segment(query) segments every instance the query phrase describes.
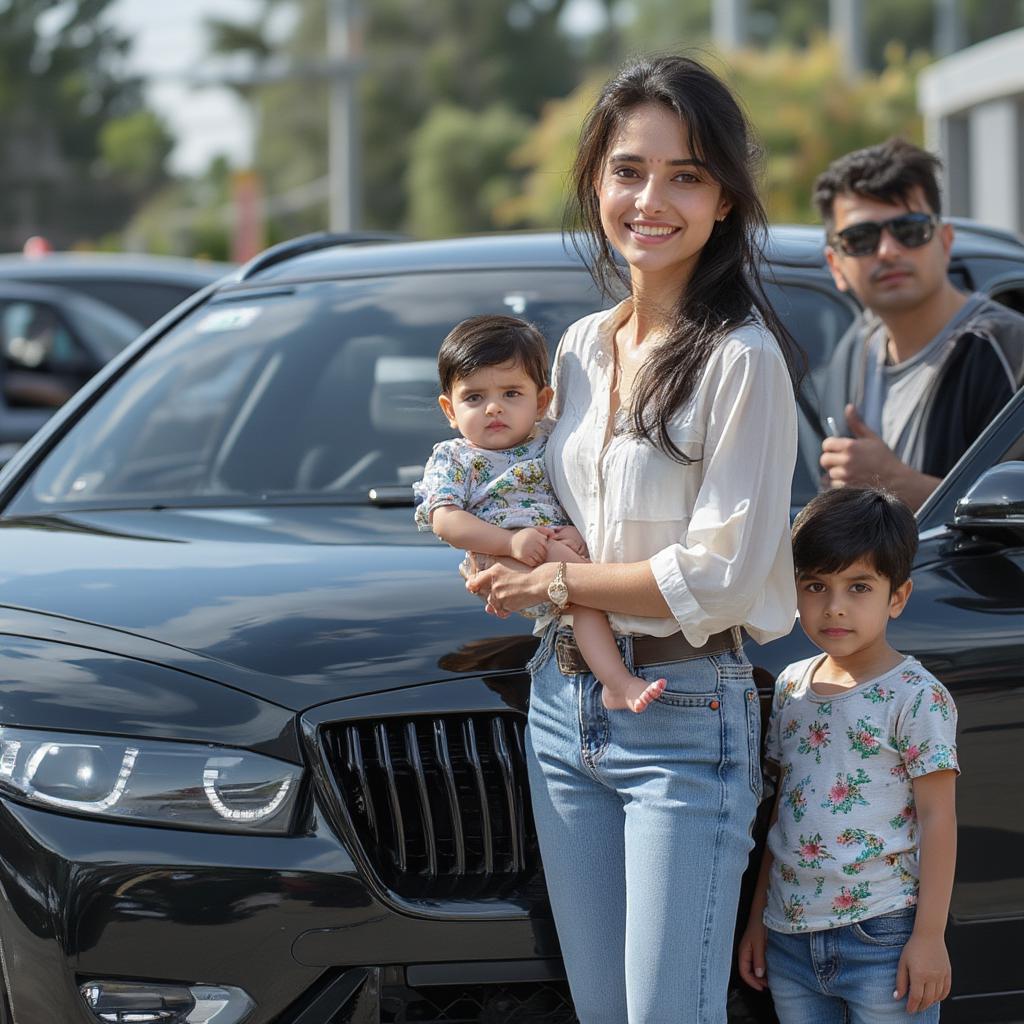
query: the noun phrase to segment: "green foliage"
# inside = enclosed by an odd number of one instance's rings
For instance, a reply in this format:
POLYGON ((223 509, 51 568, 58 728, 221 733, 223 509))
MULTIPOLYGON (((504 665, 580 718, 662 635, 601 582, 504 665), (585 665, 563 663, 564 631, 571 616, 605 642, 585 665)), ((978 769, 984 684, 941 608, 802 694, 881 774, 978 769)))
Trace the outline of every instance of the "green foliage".
POLYGON ((516 178, 510 167, 510 154, 524 142, 530 123, 521 115, 504 106, 496 105, 478 113, 450 104, 436 106, 412 139, 408 186, 410 201, 410 227, 415 235, 426 237, 482 231, 495 227, 493 211, 506 203, 516 190, 516 178))
POLYGON ((818 219, 810 201, 812 182, 828 163, 842 154, 898 134, 921 144, 922 126, 916 105, 916 77, 928 60, 923 56, 909 57, 898 45, 889 48, 885 70, 878 74, 868 74, 852 84, 843 77, 837 52, 821 38, 804 51, 781 47, 768 51, 745 51, 730 56, 729 80, 743 100, 768 156, 763 190, 770 219, 778 221, 812 222, 818 219))
POLYGON ((161 119, 153 111, 142 110, 107 122, 100 129, 100 148, 103 161, 122 187, 136 194, 143 194, 162 183, 165 178, 164 164, 173 146, 173 140, 161 119))
MULTIPOLYGON (((750 50, 730 55, 729 62, 711 61, 742 98, 767 155, 763 188, 770 218, 777 221, 812 222, 817 218, 809 200, 814 179, 832 159, 850 150, 878 142, 897 133, 920 143, 922 128, 915 101, 915 80, 926 59, 922 57, 909 58, 897 47, 890 48, 886 70, 851 84, 842 77, 836 51, 820 37, 805 51, 784 46, 767 51, 750 50)), ((558 227, 566 200, 565 185, 583 118, 605 76, 598 76, 578 88, 566 100, 549 103, 524 144, 515 152, 514 161, 528 172, 520 196, 499 208, 499 221, 524 222, 535 227, 558 227)))
POLYGON ((164 130, 156 130, 156 122, 131 121, 144 108, 140 84, 124 72, 123 61, 129 42, 110 25, 111 0, 16 0, 0 4, 0 124, 4 143, 0 150, 0 249, 18 248, 27 235, 40 232, 62 247, 99 236, 124 223, 145 190, 153 187, 162 177, 161 164, 170 143, 164 130), (122 127, 111 129, 114 149, 119 149, 118 136, 134 130, 137 143, 149 147, 147 152, 138 154, 130 175, 122 179, 105 160, 104 126, 123 118, 128 119, 122 127))
MULTIPOLYGON (((438 106, 452 105, 478 115, 496 105, 534 118, 549 97, 566 94, 575 83, 577 71, 569 43, 558 26, 564 0, 374 0, 365 3, 365 59, 368 70, 361 83, 364 227, 407 229, 412 221, 410 196, 402 183, 411 179, 411 148, 438 106)), ((255 87, 248 91, 258 112, 257 168, 264 177, 267 193, 274 196, 327 174, 327 88, 324 80, 311 77, 255 87)), ((325 0, 291 0, 299 17, 282 53, 299 65, 324 59, 326 13, 325 0)), ((225 52, 245 52, 258 59, 266 54, 266 9, 257 18, 255 36, 244 26, 234 32, 222 22, 215 25, 215 42, 225 52)), ((285 218, 291 233, 325 226, 326 205, 320 204, 285 218)), ((504 194, 500 180, 489 192, 497 197, 504 194)), ((264 0, 267 9, 276 1, 264 0)))

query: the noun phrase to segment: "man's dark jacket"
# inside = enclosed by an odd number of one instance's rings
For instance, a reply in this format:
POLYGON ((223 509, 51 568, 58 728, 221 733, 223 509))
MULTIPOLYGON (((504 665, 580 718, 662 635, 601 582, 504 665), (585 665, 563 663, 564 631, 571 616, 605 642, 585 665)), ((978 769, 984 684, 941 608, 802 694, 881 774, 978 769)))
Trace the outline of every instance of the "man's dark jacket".
MULTIPOLYGON (((929 391, 922 397, 920 414, 924 417, 923 457, 920 472, 942 478, 1024 383, 1024 317, 988 298, 957 327, 954 347, 929 391)), ((885 330, 878 318, 869 312, 862 313, 839 341, 819 390, 822 430, 827 435, 827 416, 833 416, 842 434, 847 434, 844 408, 848 402, 861 409, 869 337, 877 330, 885 330)))

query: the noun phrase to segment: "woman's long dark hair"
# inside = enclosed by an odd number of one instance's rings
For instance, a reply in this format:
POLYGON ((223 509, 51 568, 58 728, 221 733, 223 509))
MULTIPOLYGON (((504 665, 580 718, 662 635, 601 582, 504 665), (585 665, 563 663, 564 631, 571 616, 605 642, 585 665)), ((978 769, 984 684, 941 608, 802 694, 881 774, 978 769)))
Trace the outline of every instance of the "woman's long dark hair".
POLYGON ((668 55, 639 59, 626 65, 607 83, 584 124, 572 174, 573 196, 566 215, 566 230, 602 290, 611 295, 618 284, 629 286, 629 275, 617 260, 602 227, 596 182, 600 180, 610 144, 625 115, 642 104, 660 104, 675 112, 686 128, 691 155, 701 160, 732 206, 726 218, 716 223, 676 308, 666 343, 658 345, 644 363, 633 385, 632 418, 634 431, 683 464, 690 461, 669 438, 669 418, 692 394, 713 351, 729 333, 758 313, 779 343, 796 387, 807 360, 767 300, 760 277, 768 221, 754 181, 761 154, 745 115, 728 87, 698 61, 682 56, 668 55))

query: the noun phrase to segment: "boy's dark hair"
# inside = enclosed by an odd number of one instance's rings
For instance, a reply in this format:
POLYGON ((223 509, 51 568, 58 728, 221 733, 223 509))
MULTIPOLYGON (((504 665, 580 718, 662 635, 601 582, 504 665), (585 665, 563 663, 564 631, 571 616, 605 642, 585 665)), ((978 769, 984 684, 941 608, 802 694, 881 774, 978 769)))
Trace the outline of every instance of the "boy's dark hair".
POLYGON ((449 395, 455 383, 482 368, 513 362, 520 363, 539 390, 547 385, 548 377, 549 354, 547 344, 543 336, 535 326, 517 317, 497 314, 487 314, 468 318, 455 326, 441 344, 438 356, 438 370, 442 392, 449 395))
POLYGON ((900 586, 909 578, 918 543, 917 523, 910 508, 895 495, 882 489, 844 487, 823 492, 811 500, 796 517, 792 531, 794 563, 797 576, 818 573, 839 573, 861 558, 872 564, 876 572, 888 579, 892 590, 900 586))
POLYGON ((845 194, 861 196, 889 203, 904 201, 915 186, 919 186, 931 211, 937 216, 941 214, 941 201, 938 177, 942 167, 941 162, 935 155, 901 138, 891 138, 883 143, 851 152, 833 161, 814 183, 813 199, 828 230, 834 225, 834 202, 837 196, 845 194))

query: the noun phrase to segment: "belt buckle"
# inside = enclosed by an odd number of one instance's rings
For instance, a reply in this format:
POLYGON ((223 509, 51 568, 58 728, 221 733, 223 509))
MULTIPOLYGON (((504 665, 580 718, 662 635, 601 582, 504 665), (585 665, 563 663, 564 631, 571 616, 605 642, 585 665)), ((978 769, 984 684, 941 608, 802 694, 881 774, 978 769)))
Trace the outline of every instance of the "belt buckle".
POLYGON ((555 640, 555 656, 560 672, 564 675, 573 675, 579 673, 578 660, 578 650, 572 638, 566 635, 558 635, 555 640))

